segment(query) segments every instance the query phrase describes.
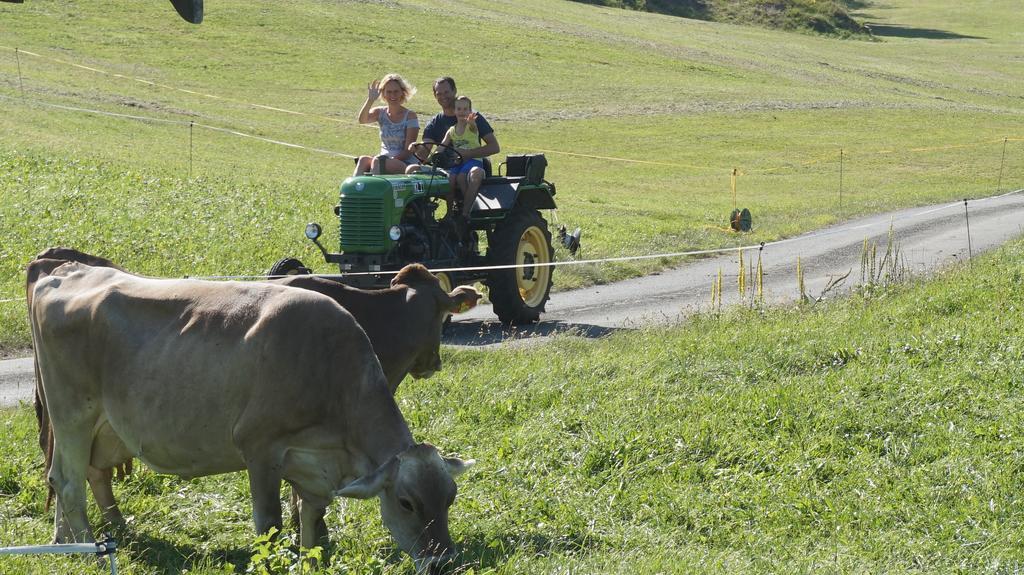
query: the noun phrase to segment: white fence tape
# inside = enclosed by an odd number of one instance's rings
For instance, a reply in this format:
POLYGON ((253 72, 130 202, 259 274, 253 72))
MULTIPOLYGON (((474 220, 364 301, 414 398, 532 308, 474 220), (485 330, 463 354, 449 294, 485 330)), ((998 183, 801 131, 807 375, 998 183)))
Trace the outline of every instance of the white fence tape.
POLYGON ((116 558, 117 543, 112 539, 109 538, 93 543, 58 544, 34 546, 0 547, 0 555, 29 555, 52 554, 93 554, 99 557, 109 557, 111 575, 117 575, 116 558))
MULTIPOLYGON (((70 111, 86 113, 126 119, 157 123, 188 126, 190 123, 177 120, 173 120, 111 112, 90 109, 44 102, 37 100, 31 100, 32 104, 70 111)), ((3 95, 0 95, 0 99, 18 102, 22 101, 21 99, 3 95)))

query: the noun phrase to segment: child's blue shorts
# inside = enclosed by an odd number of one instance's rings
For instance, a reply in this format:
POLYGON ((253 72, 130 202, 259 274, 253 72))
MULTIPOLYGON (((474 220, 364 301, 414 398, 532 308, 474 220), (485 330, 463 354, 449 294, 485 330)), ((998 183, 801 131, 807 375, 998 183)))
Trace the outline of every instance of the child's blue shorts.
POLYGON ((483 163, 477 159, 466 159, 463 163, 448 170, 450 175, 456 175, 464 173, 468 174, 470 170, 474 167, 484 168, 483 163))

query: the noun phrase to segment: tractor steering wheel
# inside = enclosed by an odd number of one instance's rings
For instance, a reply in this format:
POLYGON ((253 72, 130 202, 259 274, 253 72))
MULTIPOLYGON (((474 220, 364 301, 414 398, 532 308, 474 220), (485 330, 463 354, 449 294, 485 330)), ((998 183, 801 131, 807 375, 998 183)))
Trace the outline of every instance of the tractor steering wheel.
MULTIPOLYGON (((441 143, 434 142, 426 145, 433 145, 441 149, 432 151, 423 164, 442 169, 449 169, 455 166, 461 165, 465 159, 457 149, 450 145, 441 143)), ((424 145, 422 141, 415 144, 424 145)))

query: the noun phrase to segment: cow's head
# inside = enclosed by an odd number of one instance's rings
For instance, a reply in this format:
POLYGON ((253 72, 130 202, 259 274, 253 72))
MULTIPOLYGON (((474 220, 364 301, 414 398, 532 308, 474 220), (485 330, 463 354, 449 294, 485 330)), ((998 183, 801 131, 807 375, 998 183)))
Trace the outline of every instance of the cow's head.
POLYGON ((376 496, 380 498, 382 519, 399 546, 414 559, 418 573, 433 573, 453 560, 455 551, 448 529, 448 511, 455 499, 457 488, 453 479, 474 465, 475 461, 441 457, 436 448, 423 442, 397 455, 370 474, 335 492, 335 496, 365 499, 376 496))
POLYGON ((445 321, 450 315, 467 311, 476 305, 481 296, 477 290, 468 286, 459 286, 449 293, 445 292, 436 276, 432 274, 421 264, 406 265, 393 279, 390 285, 394 288, 403 286, 407 288, 408 315, 415 314, 415 318, 410 317, 410 323, 420 325, 421 321, 428 324, 427 336, 416 342, 419 347, 415 352, 415 358, 408 372, 416 379, 429 377, 441 368, 440 351, 441 332, 445 321))

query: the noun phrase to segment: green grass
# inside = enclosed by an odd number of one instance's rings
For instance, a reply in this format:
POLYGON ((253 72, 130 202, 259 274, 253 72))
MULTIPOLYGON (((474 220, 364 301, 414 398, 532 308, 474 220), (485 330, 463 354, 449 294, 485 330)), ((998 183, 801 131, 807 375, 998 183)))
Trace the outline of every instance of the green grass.
MULTIPOLYGON (((1019 92, 1019 3, 873 2, 853 15, 880 30, 875 41, 842 40, 551 1, 409 0, 397 4, 308 0, 284 3, 209 0, 203 26, 183 25, 162 2, 113 3, 30 0, 22 5, 0 4, 0 45, 227 98, 211 99, 22 55, 23 104, 14 52, 0 48, 0 206, 0 299, 21 297, 24 264, 45 246, 68 245, 104 255, 140 273, 166 276, 257 273, 285 254, 318 261, 299 231, 308 220, 329 221, 338 184, 352 169, 347 160, 196 129, 191 180, 188 171, 188 128, 65 112, 31 103, 40 101, 213 125, 349 154, 374 150, 376 134, 352 122, 369 79, 395 69, 421 87, 412 108, 431 114, 430 81, 450 73, 493 122, 506 151, 548 150, 560 208, 549 220, 583 227, 586 258, 723 246, 781 238, 860 214, 993 193, 1007 137, 1001 189, 1019 188, 1024 171, 1024 123, 1019 92), (755 232, 742 238, 723 229, 733 205, 728 175, 739 167, 739 203, 754 212, 755 232), (299 117, 246 106, 247 101, 315 114, 299 117), (590 159, 557 151, 658 162, 642 164, 590 159), (838 205, 838 149, 844 150, 843 205, 838 205), (456 12, 467 22, 457 36, 446 27, 456 12)), ((559 336, 551 345, 496 351, 445 350, 445 370, 430 380, 405 383, 399 402, 417 437, 482 462, 461 483, 451 529, 478 573, 1015 573, 1022 568, 1021 322, 1024 245, 1018 243, 931 283, 874 292, 825 306, 697 317, 682 328, 623 332, 598 341, 559 336)), ((253 539, 246 481, 239 475, 185 481, 142 471, 115 487, 131 520, 121 564, 123 573, 244 571, 253 539)), ((31 408, 0 411, 0 544, 42 544, 51 531, 31 408)), ((375 503, 352 503, 328 516, 337 550, 329 573, 412 573, 381 526, 375 503)), ((560 288, 647 273, 671 262, 646 262, 557 272, 560 288)), ((83 573, 92 567, 78 559, 0 558, 0 573, 83 573)), ((24 348, 29 341, 22 302, 0 302, 0 351, 24 348)))
MULTIPOLYGON (((564 336, 547 345, 492 351, 444 350, 445 370, 428 380, 406 382, 399 392, 399 403, 417 437, 481 462, 463 479, 452 515, 452 532, 475 573, 1013 573, 1024 561, 1022 402, 1024 243, 1020 241, 929 282, 872 290, 846 300, 789 309, 735 311, 719 316, 701 315, 679 328, 625 331, 595 340, 564 336)), ((115 488, 131 521, 121 565, 123 573, 243 571, 253 539, 246 482, 242 474, 186 481, 142 470, 115 488)), ((0 541, 22 544, 44 543, 50 529, 30 407, 0 411, 5 440, 0 448, 0 541)), ((397 555, 379 519, 376 502, 351 502, 343 515, 335 504, 328 519, 337 549, 326 573, 413 573, 410 561, 397 555)), ((88 571, 88 565, 72 559, 0 559, 0 573, 88 571)))
MULTIPOLYGON (((855 14, 887 29, 872 42, 845 40, 545 0, 515 2, 414 0, 399 4, 308 1, 281 4, 212 0, 202 26, 183 24, 160 2, 131 5, 35 0, 21 5, 0 4, 0 164, 0 300, 21 298, 24 263, 44 248, 59 244, 98 252, 132 269, 158 275, 257 274, 283 255, 296 255, 323 272, 331 271, 299 231, 309 220, 330 221, 339 182, 351 172, 350 160, 194 128, 191 142, 188 125, 147 123, 45 107, 43 102, 230 128, 256 135, 354 155, 374 150, 376 131, 357 127, 353 118, 370 79, 392 69, 404 73, 421 89, 411 106, 427 116, 436 111, 429 85, 439 75, 452 73, 494 123, 505 152, 547 150, 559 208, 548 220, 584 230, 584 255, 589 258, 682 251, 782 238, 865 213, 987 194, 1019 186, 1024 177, 1024 117, 1015 85, 1022 35, 1015 25, 1016 1, 988 1, 983 9, 950 8, 943 2, 873 2, 855 14), (728 176, 739 168, 737 203, 754 213, 755 233, 740 238, 724 229, 734 205, 728 176), (458 57, 451 48, 453 12, 463 19, 458 57), (296 116, 249 106, 250 102, 308 113, 296 116), (839 203, 839 149, 844 153, 842 207, 839 203), (104 75, 56 60, 105 70, 104 75), (639 160, 632 163, 584 156, 639 160)), ((649 273, 673 261, 651 261, 558 270, 556 290, 649 273)), ((0 350, 23 348, 28 344, 24 313, 17 302, 0 303, 0 350)))

